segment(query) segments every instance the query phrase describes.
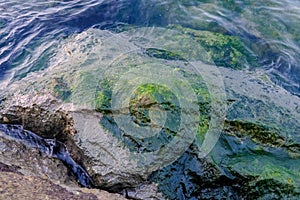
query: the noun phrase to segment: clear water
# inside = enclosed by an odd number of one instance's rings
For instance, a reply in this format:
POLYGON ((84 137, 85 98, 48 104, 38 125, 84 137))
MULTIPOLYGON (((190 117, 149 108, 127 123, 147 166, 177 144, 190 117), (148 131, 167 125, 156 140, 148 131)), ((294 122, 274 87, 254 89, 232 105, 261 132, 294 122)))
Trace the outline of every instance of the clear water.
POLYGON ((33 0, 28 2, 14 1, 6 1, 0 0, 0 80, 12 80, 24 77, 27 73, 47 68, 48 60, 59 41, 75 33, 81 32, 91 27, 103 29, 111 29, 121 24, 130 24, 140 26, 166 26, 170 24, 179 24, 197 29, 214 31, 237 36, 243 40, 245 46, 258 56, 260 64, 257 70, 261 70, 265 73, 270 75, 273 81, 295 94, 300 95, 300 50, 300 1, 285 0, 280 2, 271 0, 265 1, 222 1, 214 0, 188 1, 170 0, 166 1, 158 0, 126 0, 120 0, 100 1, 96 0, 82 1, 49 1, 33 0))
MULTIPOLYGON (((248 83, 247 90, 242 92, 238 84, 232 88, 246 96, 255 99, 255 94, 260 94, 258 98, 269 99, 270 106, 261 110, 260 101, 247 103, 257 104, 255 114, 256 120, 265 123, 283 124, 290 129, 284 130, 295 136, 299 143, 298 131, 299 125, 294 118, 288 118, 280 119, 285 111, 274 113, 271 108, 273 104, 279 105, 283 104, 291 110, 299 115, 299 106, 295 110, 293 106, 299 104, 300 90, 300 1, 285 0, 281 1, 269 0, 247 1, 229 0, 225 1, 219 0, 170 0, 166 1, 160 0, 96 0, 58 1, 32 0, 28 2, 0 0, 0 92, 10 84, 25 77, 31 72, 44 70, 51 67, 50 59, 60 57, 56 53, 56 49, 66 38, 71 37, 70 41, 75 41, 72 36, 85 31, 90 28, 103 29, 117 31, 120 26, 129 25, 139 27, 165 27, 171 24, 177 24, 199 30, 206 30, 236 36, 242 40, 244 46, 257 60, 258 66, 245 65, 239 77, 229 77, 234 80, 233 83, 244 81, 248 83), (284 93, 275 97, 275 91, 268 96, 268 89, 255 87, 260 83, 253 83, 245 71, 255 74, 268 80, 265 75, 269 76, 272 82, 286 89, 284 93), (256 91, 250 95, 248 91, 256 91)), ((185 166, 192 168, 198 164, 193 158, 193 153, 186 152, 178 162, 178 168, 185 166), (190 158, 194 162, 187 162, 190 158)), ((282 159, 277 166, 284 164, 284 168, 297 168, 299 159, 289 161, 282 159)), ((244 110, 236 109, 236 113, 232 113, 231 119, 237 119, 244 110)), ((162 187, 173 180, 172 178, 163 181, 162 187)), ((197 184, 189 184, 193 181, 185 180, 192 188, 197 184)), ((218 152, 226 152, 226 146, 218 152)), ((171 190, 168 195, 177 195, 171 190)), ((184 168, 179 175, 184 176, 184 168)), ((271 164, 276 163, 272 156, 271 164)), ((127 41, 120 41, 120 46, 127 41)), ((154 180, 160 179, 158 175, 154 180)), ((244 116, 245 120, 249 116, 244 116)), ((245 109, 245 113, 249 112, 245 109)))

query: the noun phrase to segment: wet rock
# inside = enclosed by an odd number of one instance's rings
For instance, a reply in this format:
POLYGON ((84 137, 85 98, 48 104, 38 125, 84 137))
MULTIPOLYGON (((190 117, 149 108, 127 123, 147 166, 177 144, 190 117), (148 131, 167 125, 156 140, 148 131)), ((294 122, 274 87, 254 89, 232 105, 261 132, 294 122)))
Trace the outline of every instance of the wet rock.
MULTIPOLYGON (((259 72, 253 73, 243 70, 238 71, 229 68, 239 69, 244 61, 253 62, 246 58, 239 41, 232 37, 187 29, 173 31, 160 28, 147 36, 149 29, 117 34, 96 30, 89 30, 71 38, 64 45, 73 51, 59 49, 61 57, 56 58, 56 65, 42 72, 36 72, 18 82, 11 84, 7 91, 2 93, 6 98, 1 104, 0 114, 12 123, 22 124, 28 129, 44 137, 55 138, 65 143, 73 159, 87 170, 94 182, 94 186, 103 188, 109 191, 122 193, 130 198, 206 199, 279 198, 297 198, 299 194, 299 148, 300 140, 298 132, 300 121, 300 99, 272 83, 269 78, 259 72), (141 91, 125 94, 133 100, 119 109, 114 109, 112 93, 122 92, 123 82, 117 82, 129 76, 130 80, 125 79, 125 83, 133 83, 137 80, 145 79, 146 75, 150 75, 152 81, 177 80, 188 79, 191 87, 197 98, 185 101, 190 103, 196 101, 199 110, 191 111, 201 111, 200 124, 196 139, 191 147, 192 140, 184 150, 178 150, 180 145, 172 145, 170 152, 163 152, 162 160, 139 156, 143 153, 153 151, 144 144, 155 144, 161 140, 154 137, 149 139, 133 138, 132 131, 124 132, 124 127, 120 127, 115 119, 117 115, 127 114, 141 126, 156 125, 150 123, 161 121, 156 119, 163 119, 159 109, 148 110, 160 96, 150 96, 155 94, 147 84, 137 89, 145 89, 148 96, 140 97, 141 91), (206 132, 210 127, 209 121, 214 110, 212 97, 206 84, 200 84, 200 76, 189 75, 194 72, 192 66, 213 67, 197 60, 206 58, 200 45, 206 45, 217 61, 227 53, 222 51, 230 44, 228 62, 217 69, 222 76, 226 88, 219 93, 226 93, 228 109, 222 133, 212 152, 205 158, 201 157, 199 151, 206 132), (165 70, 171 74, 182 73, 181 78, 172 78, 158 75, 165 70), (137 70, 142 65, 152 69, 145 74, 137 70), (207 41, 208 36, 213 36, 211 41, 207 41), (175 159, 165 162, 170 156, 175 159), (127 107, 130 112, 123 112, 127 107), (162 79, 154 79, 155 75, 162 79), (210 48, 216 45, 216 50, 210 48), (130 77, 127 72, 133 72, 130 77), (94 39, 99 38, 100 42, 94 39), (189 73, 181 72, 185 70, 189 73)), ((175 130, 163 138, 168 143, 174 139, 178 121, 170 120, 170 130, 175 130)), ((169 104, 162 108, 172 110, 176 104, 169 104)), ((213 80, 218 80, 215 72, 208 77, 213 80)), ((183 100, 188 97, 183 95, 177 99, 183 100)), ((190 111, 182 109, 180 114, 190 111)), ((185 125, 182 129, 190 129, 185 125)), ((214 86, 220 86, 216 82, 214 86)), ((160 93, 166 93, 165 89, 160 93)))
MULTIPOLYGON (((111 158, 110 152, 116 149, 112 145, 113 137, 108 135, 105 130, 97 127, 99 119, 99 113, 95 115, 91 112, 83 110, 79 112, 67 111, 68 105, 58 104, 56 100, 51 101, 56 98, 48 94, 38 98, 38 104, 35 98, 29 98, 26 103, 18 101, 19 98, 13 99, 14 104, 11 104, 8 100, 2 104, 2 115, 11 118, 10 122, 14 124, 22 124, 30 130, 35 130, 41 136, 48 138, 54 138, 65 143, 68 150, 72 158, 80 165, 87 169, 93 180, 93 185, 107 190, 113 192, 120 192, 125 188, 133 188, 139 185, 146 180, 147 174, 143 176, 133 170, 125 172, 120 170, 124 167, 129 166, 130 162, 123 162, 122 159, 126 160, 128 156, 123 157, 121 156, 112 158, 120 161, 124 166, 113 166, 109 160, 105 165, 105 158, 111 158), (102 165, 95 161, 91 161, 91 157, 89 153, 82 151, 86 147, 81 145, 86 139, 91 140, 90 135, 80 135, 87 132, 82 129, 88 127, 92 128, 94 125, 99 131, 97 135, 96 141, 101 140, 105 145, 99 148, 104 149, 106 153, 102 153, 102 165), (55 128, 50 132, 44 131, 48 123, 55 128), (18 120, 21 118, 30 120, 30 125, 18 120), (44 110, 39 114, 42 110, 36 108, 45 108, 46 103, 50 110, 44 110), (21 104, 25 107, 21 107, 14 106, 10 107, 10 105, 19 105, 21 104), (68 128, 74 131, 73 133, 65 131, 68 128), (46 116, 49 121, 42 119, 46 116), (31 117, 33 113, 38 117, 31 117), (79 133, 74 136, 75 130, 79 133), (72 123, 66 123, 68 119, 72 123)), ((5 143, 5 150, 1 151, 3 155, 2 160, 6 161, 5 163, 21 166, 21 171, 28 175, 38 174, 42 177, 45 175, 53 180, 57 180, 68 185, 72 185, 76 183, 76 179, 65 165, 59 159, 52 159, 40 154, 39 150, 29 148, 16 142, 2 138, 5 143), (37 162, 24 162, 28 159, 37 162), (17 151, 17 156, 10 153, 17 151), (8 149, 8 144, 14 145, 8 149), (52 166, 56 162, 61 164, 52 166), (59 170, 58 166, 62 167, 62 171, 59 170), (71 178, 71 182, 65 179, 71 178)), ((148 192, 150 197, 150 192, 148 192)))
POLYGON ((0 171, 3 172, 12 172, 21 174, 22 173, 18 172, 18 169, 20 169, 20 167, 13 165, 9 166, 11 165, 7 165, 5 164, 0 162, 0 171))
MULTIPOLYGON (((84 189, 80 187, 77 182, 78 181, 71 169, 66 166, 62 159, 54 158, 44 152, 34 144, 37 140, 30 142, 11 137, 1 131, 0 138, 0 147, 1 151, 0 156, 0 179, 1 185, 6 185, 1 190, 0 199, 24 199, 22 198, 30 199, 32 198, 37 199, 43 199, 47 198, 56 199, 124 199, 119 195, 110 193, 96 189, 84 189)), ((63 156, 67 157, 66 152, 63 156)))
POLYGON ((87 170, 92 177, 96 186, 99 186, 108 190, 116 192, 128 187, 130 188, 138 186, 141 183, 146 180, 148 174, 144 174, 138 171, 134 160, 129 160, 130 153, 127 148, 126 150, 119 141, 98 125, 100 119, 98 113, 73 112, 73 117, 76 122, 75 126, 78 131, 74 138, 79 148, 84 149, 85 156, 90 157, 91 162, 87 164, 87 170))
POLYGON ((49 157, 42 153, 38 149, 30 147, 16 141, 11 138, 8 138, 1 130, 0 141, 0 146, 1 150, 0 155, 0 159, 3 166, 3 171, 10 171, 21 174, 31 176, 47 177, 52 180, 58 182, 70 185, 77 185, 77 181, 68 169, 60 160, 49 157))
POLYGON ((37 94, 33 93, 25 94, 21 94, 16 93, 12 98, 8 99, 11 101, 3 101, 1 105, 2 123, 19 124, 23 126, 26 129, 36 133, 43 137, 48 138, 55 138, 58 134, 69 131, 69 132, 74 133, 74 130, 71 129, 72 122, 67 113, 62 111, 61 104, 58 99, 53 96, 49 94, 37 94))
POLYGON ((226 69, 221 69, 224 76, 224 81, 226 85, 228 102, 229 108, 225 122, 223 131, 216 145, 210 154, 204 159, 199 159, 195 154, 197 151, 196 144, 192 145, 188 151, 174 163, 154 173, 150 176, 150 180, 158 183, 158 189, 170 199, 244 199, 298 199, 300 194, 298 181, 299 179, 299 141, 298 130, 300 130, 299 123, 299 108, 300 100, 283 89, 265 80, 263 82, 260 75, 255 75, 251 73, 239 72, 226 69))
POLYGON ((157 185, 154 183, 144 183, 146 184, 142 184, 135 188, 131 188, 125 189, 122 191, 123 196, 127 197, 131 199, 144 200, 160 200, 165 199, 162 193, 159 193, 157 189, 157 185))
POLYGON ((191 29, 176 25, 172 25, 170 28, 179 30, 188 35, 192 35, 197 43, 199 43, 207 52, 207 53, 211 55, 211 58, 216 65, 235 69, 241 69, 251 65, 253 68, 255 64, 255 58, 250 51, 246 49, 242 41, 238 37, 207 31, 203 31, 191 29))
POLYGON ((62 108, 61 102, 50 94, 46 95, 29 94, 21 95, 17 93, 13 95, 14 97, 2 103, 1 115, 9 119, 9 124, 18 124, 23 126, 23 128, 31 131, 37 134, 42 137, 46 138, 55 139, 64 143, 70 154, 73 159, 77 163, 83 167, 86 159, 87 158, 83 156, 83 152, 76 146, 72 138, 76 131, 73 126, 74 123, 69 113, 62 108))
POLYGON ((151 175, 149 179, 154 182, 158 183, 158 190, 162 192, 169 199, 221 199, 225 198, 234 199, 240 199, 242 191, 248 181, 251 180, 250 177, 243 177, 228 170, 226 171, 205 159, 199 159, 195 153, 195 146, 185 152, 184 155, 175 162, 163 169, 159 170, 151 175))

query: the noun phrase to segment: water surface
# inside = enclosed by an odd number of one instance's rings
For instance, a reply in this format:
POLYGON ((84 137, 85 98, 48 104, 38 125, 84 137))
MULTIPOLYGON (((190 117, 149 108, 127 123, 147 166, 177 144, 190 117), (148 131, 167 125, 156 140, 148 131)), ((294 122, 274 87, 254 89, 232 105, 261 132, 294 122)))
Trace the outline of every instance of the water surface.
MULTIPOLYGON (((300 30, 300 1, 285 0, 280 2, 276 1, 225 1, 177 1, 173 0, 163 1, 154 0, 146 1, 127 0, 99 1, 92 0, 86 1, 42 1, 38 0, 26 2, 14 1, 2 1, 0 3, 0 78, 4 80, 22 78, 29 72, 48 68, 48 60, 53 54, 53 50, 60 40, 73 34, 81 32, 91 27, 103 29, 113 29, 119 25, 129 24, 139 26, 166 26, 170 24, 177 24, 202 30, 210 30, 240 37, 243 41, 245 46, 250 49, 261 64, 255 68, 271 75, 273 81, 299 96, 300 72, 299 62, 300 30)), ((254 66, 248 66, 250 70, 254 66)))

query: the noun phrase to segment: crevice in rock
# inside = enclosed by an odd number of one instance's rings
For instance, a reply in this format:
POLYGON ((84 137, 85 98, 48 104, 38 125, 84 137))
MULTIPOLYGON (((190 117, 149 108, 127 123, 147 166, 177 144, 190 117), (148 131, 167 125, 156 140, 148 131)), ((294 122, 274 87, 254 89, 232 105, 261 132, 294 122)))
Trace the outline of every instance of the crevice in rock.
POLYGON ((83 167, 79 165, 71 158, 69 153, 64 143, 61 142, 55 139, 45 139, 29 131, 22 129, 24 128, 20 125, 0 124, 0 130, 4 133, 9 137, 15 139, 24 144, 33 148, 37 148, 41 152, 47 155, 47 156, 56 158, 61 160, 72 172, 77 179, 80 185, 89 188, 93 187, 92 181, 90 177, 83 167))
POLYGON ((124 191, 128 190, 131 191, 137 189, 132 187, 130 180, 142 180, 137 173, 135 177, 128 177, 128 180, 124 180, 124 182, 111 186, 112 185, 106 186, 105 182, 100 175, 94 174, 90 176, 86 170, 87 168, 87 163, 91 162, 88 156, 84 155, 84 152, 76 144, 74 140, 74 136, 76 133, 74 126, 74 122, 72 118, 72 114, 66 111, 57 109, 51 110, 54 106, 56 104, 52 102, 50 108, 44 108, 36 104, 27 107, 17 106, 8 106, 8 108, 2 109, 0 107, 0 130, 7 131, 7 134, 16 139, 22 140, 26 143, 39 150, 47 155, 61 160, 68 169, 73 172, 71 174, 76 177, 80 185, 84 187, 98 189, 107 191, 110 193, 117 193, 124 196, 124 191))

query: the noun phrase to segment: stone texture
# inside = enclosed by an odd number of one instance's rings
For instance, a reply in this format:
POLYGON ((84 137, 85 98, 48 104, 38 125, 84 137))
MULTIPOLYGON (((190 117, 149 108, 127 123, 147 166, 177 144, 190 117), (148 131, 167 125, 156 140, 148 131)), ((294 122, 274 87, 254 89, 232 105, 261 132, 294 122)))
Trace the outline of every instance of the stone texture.
POLYGON ((17 173, 9 172, 5 172, 1 171, 0 174, 0 199, 18 199, 31 200, 29 199, 43 200, 47 199, 60 200, 70 199, 79 200, 85 199, 90 200, 120 200, 124 199, 121 195, 113 194, 103 191, 92 189, 72 188, 53 183, 50 179, 34 176, 30 176, 22 175, 17 173))

